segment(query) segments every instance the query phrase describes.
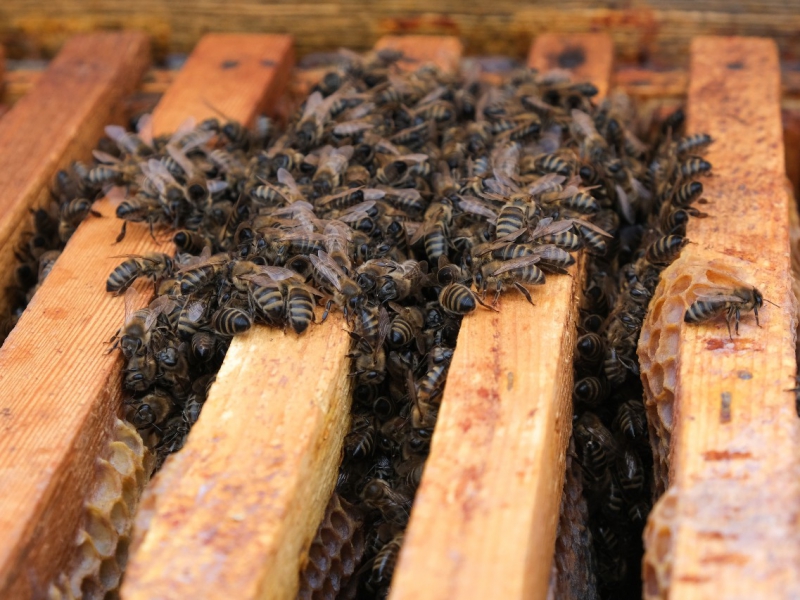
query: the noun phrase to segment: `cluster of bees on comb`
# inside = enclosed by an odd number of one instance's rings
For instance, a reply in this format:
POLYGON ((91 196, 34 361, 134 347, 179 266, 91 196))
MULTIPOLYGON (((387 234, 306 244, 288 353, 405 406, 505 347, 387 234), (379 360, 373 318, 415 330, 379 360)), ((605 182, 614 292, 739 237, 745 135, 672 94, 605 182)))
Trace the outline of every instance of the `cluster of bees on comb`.
MULTIPOLYGON (((635 571, 629 559, 649 507, 649 452, 635 350, 640 326, 661 270, 681 252, 687 219, 701 216, 702 183, 694 179, 711 168, 698 154, 712 140, 706 135, 682 137, 680 112, 667 119, 648 145, 634 133, 634 111, 623 95, 595 103, 597 88, 557 73, 511 70, 499 84, 487 83, 478 70, 449 75, 429 65, 407 72, 402 54, 387 50, 361 55, 344 52, 283 127, 263 117, 252 129, 223 117, 188 121, 173 134, 154 138, 147 116, 139 120, 136 133, 110 125, 90 164, 75 163, 59 173, 53 187, 54 207, 34 213, 34 231, 19 249, 17 312, 21 312, 83 218, 96 218, 91 203, 102 194, 118 195, 122 240, 129 222, 147 225, 154 236, 170 231, 177 252, 127 256, 107 278, 107 292, 125 296, 125 320, 112 341, 125 358, 126 416, 156 455, 156 468, 183 446, 233 337, 260 323, 301 334, 340 310, 350 329, 353 385, 352 424, 345 441, 338 483, 326 519, 345 518, 349 538, 326 546, 324 523, 300 579, 302 598, 386 597, 428 451, 462 317, 478 310, 497 310, 500 295, 508 290, 535 304, 533 289, 552 276, 567 276, 579 249, 590 254, 575 364, 575 444, 582 469, 601 589, 613 595, 635 571), (138 279, 150 281, 156 298, 145 305, 138 279)), ((688 312, 703 320, 713 312, 693 306, 688 312)))

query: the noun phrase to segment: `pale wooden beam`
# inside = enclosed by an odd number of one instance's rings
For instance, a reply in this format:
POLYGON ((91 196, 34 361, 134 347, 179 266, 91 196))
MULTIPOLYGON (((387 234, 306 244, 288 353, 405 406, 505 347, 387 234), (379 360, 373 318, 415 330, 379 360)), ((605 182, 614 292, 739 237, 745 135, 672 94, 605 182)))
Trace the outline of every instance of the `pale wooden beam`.
MULTIPOLYGON (((154 242, 145 226, 131 226, 123 243, 112 245, 121 227, 109 199, 94 204, 103 217, 89 217, 78 229, 52 271, 0 351, 0 421, 4 430, 0 440, 0 525, 4 535, 0 550, 0 598, 40 597, 47 584, 68 559, 63 550, 71 545, 83 503, 93 484, 95 460, 105 445, 121 404, 121 366, 118 353, 108 354, 106 342, 123 323, 123 301, 104 292, 107 275, 121 260, 113 256, 172 249, 154 242)), ((204 54, 189 59, 176 86, 189 86, 193 91, 162 102, 153 117, 157 131, 173 131, 187 115, 202 118, 210 114, 209 103, 225 111, 230 117, 246 122, 254 117, 267 94, 283 82, 279 79, 291 60, 291 40, 286 36, 210 36, 198 45, 204 54), (243 90, 248 90, 249 104, 229 101, 243 90), (223 68, 223 61, 240 60, 237 69, 223 68), (275 63, 267 67, 257 56, 275 63), (178 109, 169 105, 180 101, 178 109)), ((107 55, 120 54, 120 40, 130 40, 129 33, 102 47, 107 55)), ((52 94, 63 94, 64 90, 53 83, 52 94)), ((56 83, 67 86, 69 81, 61 76, 56 83)), ((31 115, 31 124, 42 120, 40 116, 31 115)), ((83 64, 92 64, 87 56, 83 64)))
MULTIPOLYGON (((421 599, 544 598, 548 585, 565 470, 565 449, 571 431, 572 365, 577 312, 584 271, 582 256, 567 276, 549 276, 545 287, 532 292, 536 307, 531 307, 519 294, 509 293, 502 298, 499 313, 479 310, 463 320, 421 485, 418 491, 392 587, 391 600, 421 599)), ((528 64, 542 69, 557 68, 560 54, 566 49, 583 57, 579 74, 605 91, 611 74, 611 40, 605 35, 577 36, 546 36, 535 42, 528 64)))

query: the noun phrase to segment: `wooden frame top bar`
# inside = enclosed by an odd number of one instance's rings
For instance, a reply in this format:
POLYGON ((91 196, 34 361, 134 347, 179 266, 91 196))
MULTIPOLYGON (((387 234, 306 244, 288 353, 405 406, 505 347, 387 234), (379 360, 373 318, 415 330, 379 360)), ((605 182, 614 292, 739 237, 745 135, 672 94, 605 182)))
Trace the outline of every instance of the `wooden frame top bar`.
MULTIPOLYGON (((578 296, 583 282, 582 258, 567 276, 551 276, 543 290, 532 290, 535 308, 513 291, 502 297, 499 314, 481 309, 463 319, 429 454, 392 585, 390 600, 506 598, 545 598, 550 575, 565 468, 565 451, 571 428, 572 364, 578 296)), ((582 36, 544 36, 535 43, 528 63, 543 70, 555 67, 564 48, 585 57, 581 73, 605 90, 611 74, 611 39, 604 35, 582 36)))
POLYGON ((800 476, 800 430, 792 388, 795 371, 795 304, 792 292, 789 241, 789 195, 786 188, 780 107, 780 75, 776 45, 765 38, 698 38, 692 42, 688 110, 688 133, 707 132, 715 139, 705 156, 713 165, 713 176, 703 181, 709 218, 690 222, 686 236, 695 243, 684 249, 680 261, 696 259, 704 264, 716 259, 737 269, 776 306, 765 304, 760 314, 761 326, 757 328, 751 313, 743 317, 739 335, 729 340, 724 319, 693 327, 680 323, 670 469, 670 488, 655 507, 646 531, 645 590, 646 598, 792 598, 800 596, 800 476))
MULTIPOLYGON (((56 171, 76 159, 86 159, 108 123, 121 119, 121 100, 135 89, 149 63, 149 41, 144 34, 136 32, 102 33, 76 36, 69 41, 27 95, 17 101, 0 123, 0 205, 0 263, 3 267, 0 277, 0 288, 14 284, 14 249, 24 229, 29 229, 29 209, 48 200, 53 177, 56 171)), ((0 311, 7 311, 7 293, 0 295, 0 311)))
MULTIPOLYGON (((169 249, 153 241, 145 226, 132 226, 121 244, 112 245, 121 227, 110 200, 95 203, 103 218, 89 217, 70 240, 67 248, 0 351, 0 415, 5 433, 0 438, 0 524, 5 541, 0 547, 0 597, 23 598, 40 595, 35 585, 46 585, 59 566, 60 552, 72 539, 77 518, 93 475, 95 459, 120 408, 120 365, 118 353, 106 354, 107 342, 123 321, 123 301, 105 292, 105 279, 120 260, 116 255, 169 249)), ((228 87, 212 86, 215 72, 224 77, 222 62, 239 58, 243 45, 225 36, 205 42, 203 60, 190 58, 183 71, 198 71, 184 83, 195 91, 179 95, 182 113, 164 100, 154 115, 156 131, 171 131, 183 121, 183 115, 207 116, 208 103, 225 108, 230 117, 246 122, 254 117, 262 102, 261 96, 280 83, 276 75, 291 62, 290 37, 279 36, 280 44, 263 35, 262 56, 275 64, 253 68, 243 66, 237 81, 228 87), (252 104, 226 105, 226 100, 246 87, 252 104)))
MULTIPOLYGON (((218 597, 243 599, 291 599, 297 595, 300 569, 335 485, 342 444, 350 420, 350 359, 346 358, 351 342, 340 313, 333 313, 324 325, 314 326, 301 336, 265 327, 255 327, 248 334, 234 339, 199 419, 182 451, 168 460, 145 495, 138 527, 145 534, 137 540, 123 587, 125 600, 159 598, 218 597)), ((427 37, 416 41, 413 49, 421 64, 430 56, 442 61, 442 65, 457 65, 461 47, 455 39, 427 37)), ((401 39, 379 42, 378 47, 407 47, 401 39)))

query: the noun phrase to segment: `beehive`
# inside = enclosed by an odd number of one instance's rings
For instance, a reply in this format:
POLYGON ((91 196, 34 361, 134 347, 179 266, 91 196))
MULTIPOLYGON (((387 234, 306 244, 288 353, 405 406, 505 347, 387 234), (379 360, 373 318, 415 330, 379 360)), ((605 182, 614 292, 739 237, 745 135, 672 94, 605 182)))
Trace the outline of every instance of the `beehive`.
MULTIPOLYGON (((755 276, 781 308, 767 310, 763 330, 749 329, 745 346, 712 347, 720 331, 678 335, 685 366, 719 357, 721 373, 749 372, 729 390, 732 418, 721 420, 718 400, 708 401, 707 382, 690 371, 675 373, 676 433, 670 448, 679 479, 648 529, 651 597, 700 597, 710 590, 726 589, 726 597, 757 597, 799 589, 796 555, 797 524, 788 516, 745 546, 726 533, 743 501, 756 523, 771 509, 743 476, 726 483, 727 494, 701 493, 729 477, 723 469, 741 459, 766 482, 780 482, 780 503, 789 516, 800 497, 800 490, 792 479, 797 430, 790 387, 794 373, 793 305, 789 292, 788 204, 780 124, 779 67, 774 45, 762 40, 701 38, 694 43, 688 80, 691 127, 714 134, 720 187, 708 186, 715 199, 716 231, 689 231, 699 253, 713 251, 755 264, 754 257, 769 257, 769 269, 755 276), (772 440, 769 455, 764 447, 741 450, 742 438, 751 429, 772 440), (713 529, 693 528, 689 517, 699 511, 720 516, 713 529), (735 211, 755 203, 762 217, 735 211), (777 543, 783 551, 768 564, 764 558, 777 543), (734 81, 747 93, 733 94, 734 81)), ((300 338, 260 328, 234 342, 203 414, 183 451, 171 459, 148 489, 140 519, 147 531, 135 542, 123 597, 293 597, 297 592, 297 575, 329 499, 348 418, 348 337, 335 322, 300 338)), ((544 597, 548 589, 569 436, 572 347, 582 268, 580 264, 532 308, 517 299, 503 300, 500 315, 480 313, 464 323, 424 477, 393 584, 392 598, 544 597)), ((0 352, 0 408, 9 433, 0 440, 0 513, 7 541, 0 551, 0 589, 5 597, 37 597, 42 585, 69 569, 64 557, 76 538, 76 524, 94 485, 96 468, 120 407, 117 357, 103 354, 102 343, 114 333, 122 313, 121 301, 97 293, 116 261, 109 256, 159 248, 144 229, 132 229, 123 243, 109 250, 118 232, 110 200, 95 206, 104 217, 85 222, 0 352)), ((75 37, 35 86, 0 122, 0 181, 7 193, 0 225, 0 255, 9 263, 23 217, 43 193, 56 167, 87 153, 127 89, 132 88, 147 64, 147 41, 142 35, 123 33, 75 37), (63 131, 37 136, 30 123, 63 123, 63 131), (77 85, 75 93, 53 93, 64 81, 77 85)), ((213 106, 246 123, 261 109, 274 107, 288 81, 294 51, 287 36, 209 35, 201 40, 153 113, 157 131, 171 131, 187 116, 206 117, 213 106)), ((528 62, 540 68, 572 66, 578 76, 593 79, 603 94, 613 82, 636 81, 629 72, 612 75, 612 43, 606 35, 538 35, 528 62), (579 61, 559 60, 567 53, 579 61)), ((416 62, 435 61, 445 68, 455 68, 463 48, 456 38, 387 38, 377 44, 399 47, 416 62)), ((638 72, 642 82, 658 78, 638 72)), ((779 488, 764 483, 764 494, 779 488)))

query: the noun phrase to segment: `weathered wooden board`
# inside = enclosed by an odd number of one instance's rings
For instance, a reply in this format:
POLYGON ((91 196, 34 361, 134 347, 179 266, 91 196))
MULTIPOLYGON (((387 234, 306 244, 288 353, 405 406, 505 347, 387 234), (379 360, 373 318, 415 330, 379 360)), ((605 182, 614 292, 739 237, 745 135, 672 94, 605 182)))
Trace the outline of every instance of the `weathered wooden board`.
MULTIPOLYGON (((334 486, 350 409, 350 361, 346 356, 351 344, 341 315, 337 313, 301 336, 261 326, 234 340, 200 417, 182 451, 169 459, 146 493, 139 527, 146 532, 136 544, 123 589, 125 599, 212 597, 248 599, 295 598, 298 588, 298 574, 334 486)), ((455 39, 430 37, 414 40, 413 55, 421 64, 433 59, 446 69, 457 65, 461 47, 455 39)), ((403 40, 385 40, 379 46, 405 48, 403 40)))
POLYGON ((670 488, 654 508, 646 530, 645 589, 646 598, 792 598, 800 596, 800 472, 800 426, 795 409, 794 386, 796 312, 791 286, 788 205, 781 126, 778 53, 774 41, 754 38, 699 38, 693 41, 688 103, 688 132, 708 132, 715 139, 706 156, 714 166, 713 176, 703 181, 711 218, 690 221, 687 236, 695 243, 684 249, 681 259, 719 260, 736 268, 776 306, 765 304, 760 312, 761 328, 757 327, 751 312, 741 318, 740 336, 729 339, 723 318, 697 327, 682 324, 682 310, 671 311, 680 330, 675 363, 675 399, 669 414, 672 424, 670 488))
MULTIPOLYGON (((120 408, 121 368, 118 353, 108 354, 106 342, 123 322, 123 300, 105 293, 105 281, 110 271, 121 261, 113 256, 171 249, 169 245, 155 243, 144 226, 131 226, 123 243, 112 245, 121 227, 110 201, 104 200, 94 204, 104 217, 91 217, 82 224, 0 352, 0 485, 0 528, 3 532, 3 543, 0 547, 0 598, 42 597, 48 583, 67 558, 61 550, 71 543, 78 516, 93 475, 95 459, 120 408)), ((209 102, 242 122, 252 119, 291 61, 291 39, 285 36, 271 37, 208 36, 200 45, 204 53, 187 61, 180 84, 192 87, 194 95, 183 93, 177 96, 182 112, 164 101, 153 116, 156 131, 173 131, 188 114, 201 118, 210 115, 209 102), (237 69, 224 69, 221 64, 229 59, 242 61, 237 69), (251 105, 233 100, 244 89, 251 105)))
MULTIPOLYGON (((430 454, 412 511, 411 518, 392 587, 390 599, 502 598, 545 598, 550 574, 565 468, 565 451, 571 428, 572 366, 578 298, 583 278, 582 258, 567 276, 549 276, 545 288, 533 290, 534 308, 513 291, 502 297, 499 313, 482 310, 464 318, 437 421, 430 454)), ((530 65, 545 70, 556 67, 563 51, 584 56, 583 63, 571 66, 606 91, 611 70, 611 40, 606 36, 546 36, 539 38, 531 51, 530 65)))
MULTIPOLYGON (((149 63, 148 40, 142 33, 105 33, 77 36, 68 43, 25 97, 18 101, 0 123, 0 213, 0 290, 14 284, 14 251, 25 231, 31 229, 29 209, 48 201, 52 179, 57 170, 75 159, 86 159, 108 123, 120 119, 123 97, 135 89, 149 63)), ((0 295, 0 314, 8 310, 6 293, 0 295)))
POLYGON ((507 0, 492 2, 448 0, 393 0, 377 3, 366 0, 267 2, 260 0, 241 0, 233 5, 222 0, 149 0, 145 3, 132 3, 121 0, 64 0, 54 3, 43 0, 5 0, 0 7, 0 37, 15 55, 30 52, 52 53, 71 34, 98 28, 138 28, 149 32, 158 51, 189 52, 206 31, 246 31, 264 33, 290 33, 296 37, 300 53, 331 50, 343 46, 367 51, 381 35, 420 34, 457 36, 463 40, 468 54, 509 54, 521 57, 527 52, 532 37, 541 33, 607 32, 612 35, 620 60, 675 64, 687 59, 690 38, 702 34, 775 36, 784 56, 800 57, 800 18, 793 3, 780 0, 749 1, 745 0, 665 0, 640 0, 636 2, 573 0, 540 0, 533 4, 507 0))

